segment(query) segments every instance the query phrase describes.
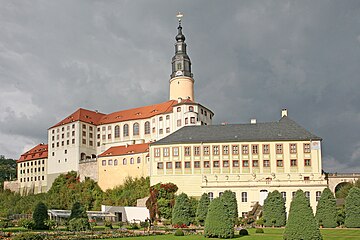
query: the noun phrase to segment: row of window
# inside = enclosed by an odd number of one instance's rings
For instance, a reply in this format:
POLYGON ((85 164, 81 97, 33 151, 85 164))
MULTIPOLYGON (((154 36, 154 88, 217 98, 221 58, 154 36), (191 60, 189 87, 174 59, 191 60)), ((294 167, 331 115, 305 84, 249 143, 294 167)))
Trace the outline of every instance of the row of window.
POLYGON ((22 163, 20 163, 20 168, 23 167, 33 166, 34 164, 34 166, 39 165, 42 163, 43 164, 45 164, 45 160, 39 160, 35 161, 28 162, 22 163))
MULTIPOLYGON (((63 127, 65 126, 61 127, 61 131, 63 132, 65 131, 65 127, 63 127)), ((69 132, 70 129, 70 126, 69 124, 66 128, 69 132)), ((72 124, 71 128, 74 129, 75 129, 75 124, 72 124)), ((57 128, 56 131, 58 133, 60 132, 60 128, 57 128)), ((55 129, 52 129, 52 134, 55 134, 55 129)), ((86 128, 86 126, 87 125, 83 124, 83 128, 86 128)), ((89 129, 92 130, 92 126, 90 126, 89 129)))
POLYGON ((39 168, 24 169, 20 169, 20 174, 31 173, 35 172, 34 173, 42 171, 43 172, 45 171, 45 167, 37 167, 39 168))
MULTIPOLYGON (((241 147, 241 151, 243 155, 249 155, 249 145, 251 148, 251 154, 259 154, 259 145, 257 144, 247 145, 249 144, 242 144, 241 147)), ((222 155, 229 155, 230 151, 230 147, 233 155, 239 155, 239 145, 222 145, 222 155)), ((262 154, 270 154, 270 144, 262 144, 262 154)), ((212 155, 219 155, 221 149, 219 145, 213 145, 212 148, 212 155)), ((194 156, 201 156, 201 146, 193 146, 193 152, 194 156)), ((297 153, 297 143, 290 143, 289 145, 290 153, 297 153)), ((311 151, 309 143, 303 143, 303 153, 310 153, 311 151)), ((276 154, 283 154, 283 144, 276 144, 276 154)), ((184 149, 184 156, 191 156, 192 147, 186 146, 184 149)), ((210 155, 210 146, 202 146, 203 155, 210 155)), ((179 156, 179 147, 172 147, 172 156, 179 156)), ((170 148, 163 148, 163 156, 167 158, 170 154, 170 148)), ((160 157, 160 148, 155 148, 154 153, 155 157, 160 157)))
POLYGON ((29 182, 36 181, 45 180, 45 177, 43 176, 36 176, 34 177, 20 178, 20 182, 29 182))
MULTIPOLYGON (((67 132, 66 134, 66 138, 69 138, 70 136, 70 132, 67 132)), ((61 139, 64 139, 65 137, 65 133, 62 133, 61 135, 61 139)), ((56 140, 59 140, 60 139, 60 135, 58 135, 60 134, 56 135, 56 140)), ((75 135, 75 131, 72 131, 71 136, 74 137, 75 135)), ((52 136, 52 141, 55 141, 55 135, 52 136)), ((83 136, 87 134, 85 133, 87 132, 83 131, 83 136)), ((92 133, 90 133, 90 134, 92 138, 92 133)))
MULTIPOLYGON (((230 163, 232 162, 232 167, 239 167, 240 165, 239 166, 240 161, 238 160, 233 160, 231 161, 227 160, 223 160, 222 163, 222 167, 227 168, 225 167, 230 167, 230 163)), ((297 167, 298 162, 297 159, 291 159, 290 162, 290 167, 297 167)), ((279 167, 284 167, 284 161, 282 160, 277 160, 276 162, 276 166, 279 167)), ((260 161, 258 160, 252 160, 252 167, 259 167, 260 161)), ((215 169, 216 168, 220 167, 220 161, 212 161, 212 165, 215 169)), ((174 162, 175 169, 176 168, 182 168, 182 162, 180 161, 176 161, 178 162, 174 162)), ((304 166, 311 166, 311 159, 304 159, 304 166)), ((249 167, 249 160, 242 160, 242 167, 249 167)), ((263 160, 263 167, 270 167, 270 160, 263 160)), ((200 168, 201 166, 201 161, 194 161, 194 168, 200 168)), ((191 168, 191 161, 185 161, 184 164, 184 168, 191 168)), ((203 161, 203 167, 206 168, 210 168, 210 161, 203 161)), ((168 169, 172 169, 173 167, 173 162, 166 162, 166 168, 168 169)), ((164 162, 160 162, 156 164, 158 169, 163 169, 164 165, 164 162)))
MULTIPOLYGON (((75 144, 75 139, 73 139, 75 138, 71 139, 71 144, 75 144)), ((70 145, 70 140, 66 140, 66 145, 70 145)), ((65 141, 61 141, 61 146, 65 146, 65 141)), ((56 142, 56 147, 60 147, 60 142, 56 142)), ((52 148, 55 148, 55 143, 52 143, 52 148)), ((86 139, 83 139, 83 143, 85 142, 86 145, 86 139)))
MULTIPOLYGON (((246 192, 241 192, 241 202, 248 202, 248 193, 246 192)), ((316 193, 315 195, 316 201, 320 201, 319 200, 321 196, 321 191, 316 191, 316 193)), ((214 194, 213 192, 209 192, 208 195, 210 199, 210 201, 214 199, 214 194)), ((287 198, 287 193, 283 191, 281 193, 283 197, 285 202, 286 202, 287 198)), ((309 191, 305 191, 305 195, 309 200, 311 196, 309 191)), ((295 196, 296 192, 297 191, 293 191, 292 194, 292 199, 295 196)), ((220 198, 223 193, 224 192, 219 192, 219 196, 220 198)))
MULTIPOLYGON (((116 159, 113 160, 111 159, 107 160, 102 160, 102 166, 107 166, 105 165, 113 166, 111 165, 117 166, 118 164, 118 160, 116 159)), ((123 158, 122 163, 122 165, 127 165, 128 160, 125 158, 123 158)), ((129 160, 129 164, 134 164, 135 162, 134 163, 134 158, 130 158, 129 160)), ((142 163, 141 162, 141 158, 139 157, 137 157, 136 162, 138 164, 142 163)))

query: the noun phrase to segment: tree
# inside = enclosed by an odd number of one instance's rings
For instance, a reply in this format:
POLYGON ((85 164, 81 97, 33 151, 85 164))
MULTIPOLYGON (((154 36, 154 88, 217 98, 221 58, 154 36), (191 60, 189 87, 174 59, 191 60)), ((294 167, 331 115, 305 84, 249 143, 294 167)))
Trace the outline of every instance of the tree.
POLYGON ((39 202, 36 206, 33 213, 34 229, 37 230, 47 230, 48 228, 45 223, 48 218, 48 209, 46 205, 42 202, 39 202))
POLYGON ((85 218, 87 219, 88 217, 86 212, 79 202, 75 202, 72 207, 71 212, 69 219, 70 220, 74 218, 85 218))
POLYGON ((199 202, 198 205, 196 213, 196 221, 202 226, 204 226, 208 210, 210 204, 210 200, 208 194, 206 193, 204 193, 201 197, 199 202))
POLYGON ((303 240, 318 240, 323 238, 320 232, 319 227, 315 218, 311 207, 308 198, 306 198, 304 193, 302 190, 298 190, 295 195, 291 203, 290 208, 288 220, 285 227, 284 236, 284 240, 302 239, 303 240))
POLYGON ((191 223, 191 215, 190 202, 188 196, 184 193, 182 193, 176 197, 175 205, 174 206, 172 212, 172 224, 175 225, 180 225, 180 226, 184 224, 187 226, 191 223))
POLYGON ((267 197, 264 202, 263 211, 264 225, 268 227, 272 226, 275 227, 280 227, 285 226, 286 222, 286 210, 285 203, 284 199, 279 191, 275 190, 275 191, 269 193, 267 197))
POLYGON ((352 187, 354 188, 351 188, 348 195, 345 200, 345 226, 351 228, 359 228, 360 226, 360 188, 356 187, 352 187))
POLYGON ((233 224, 234 226, 237 221, 238 217, 238 212, 237 201, 235 192, 229 191, 231 190, 225 190, 220 198, 228 209, 228 211, 232 220, 233 220, 233 224))
POLYGON ((79 231, 90 230, 90 225, 88 219, 87 213, 86 212, 79 202, 75 202, 72 207, 71 212, 68 223, 68 230, 73 231, 79 231))
POLYGON ((232 238, 234 235, 234 231, 233 220, 228 207, 224 205, 224 202, 219 198, 215 198, 211 203, 208 210, 207 216, 205 222, 205 229, 204 231, 205 237, 214 238, 232 238))
POLYGON ((334 197, 334 196, 329 188, 325 188, 322 193, 317 205, 315 218, 316 218, 320 226, 322 226, 326 228, 335 228, 337 225, 337 216, 336 201, 334 197))

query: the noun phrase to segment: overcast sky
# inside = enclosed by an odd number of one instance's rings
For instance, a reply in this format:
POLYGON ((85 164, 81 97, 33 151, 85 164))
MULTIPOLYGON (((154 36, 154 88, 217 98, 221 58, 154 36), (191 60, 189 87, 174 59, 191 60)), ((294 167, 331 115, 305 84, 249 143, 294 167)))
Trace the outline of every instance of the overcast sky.
POLYGON ((195 81, 195 100, 213 110, 215 114, 214 122, 246 123, 255 117, 258 122, 279 121, 282 107, 288 109, 290 118, 322 138, 323 167, 325 171, 340 172, 360 172, 360 1, 268 1, 168 1, 131 0, 127 1, 98 1, 0 0, 0 154, 17 159, 22 153, 40 142, 47 142, 47 129, 76 110, 80 107, 105 113, 161 102, 168 100, 169 78, 177 28, 176 12, 184 12, 183 27, 195 81))

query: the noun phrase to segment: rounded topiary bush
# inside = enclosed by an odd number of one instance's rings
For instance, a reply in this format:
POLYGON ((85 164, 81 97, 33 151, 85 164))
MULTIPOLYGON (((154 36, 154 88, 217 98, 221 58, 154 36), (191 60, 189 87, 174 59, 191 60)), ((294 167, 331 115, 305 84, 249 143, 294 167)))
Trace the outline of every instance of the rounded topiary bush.
POLYGON ((264 233, 264 230, 261 228, 257 228, 255 231, 255 233, 264 233))
POLYGON ((241 229, 239 232, 240 237, 241 236, 244 236, 249 235, 247 230, 245 229, 241 229))
POLYGON ((184 233, 181 229, 177 229, 174 234, 174 236, 184 236, 184 233))

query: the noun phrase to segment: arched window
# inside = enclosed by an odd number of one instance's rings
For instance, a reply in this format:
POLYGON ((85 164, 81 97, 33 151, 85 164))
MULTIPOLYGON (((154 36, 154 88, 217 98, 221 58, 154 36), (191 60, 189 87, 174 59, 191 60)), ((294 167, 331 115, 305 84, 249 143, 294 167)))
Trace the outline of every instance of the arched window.
POLYGON ((139 135, 139 124, 138 123, 134 123, 133 126, 133 135, 139 135))
POLYGON ((137 162, 138 164, 141 163, 141 158, 139 157, 137 157, 137 162))
POLYGON ((194 111, 194 107, 193 106, 189 106, 189 111, 192 112, 194 111))
POLYGON ((181 107, 177 107, 177 112, 181 112, 181 107))
POLYGON ((213 197, 213 192, 209 192, 208 194, 210 201, 212 201, 214 196, 213 197))
POLYGON ((123 165, 126 165, 127 163, 127 159, 125 158, 123 158, 123 165))
POLYGON ((144 125, 145 133, 146 134, 150 134, 150 122, 148 121, 146 121, 144 125))
POLYGON ((134 159, 132 157, 130 160, 130 164, 134 164, 134 159))
POLYGON ((124 137, 129 136, 129 125, 127 124, 126 123, 123 127, 123 135, 124 137))
POLYGON ((120 127, 117 125, 116 124, 114 132, 115 138, 119 138, 120 136, 120 127))

